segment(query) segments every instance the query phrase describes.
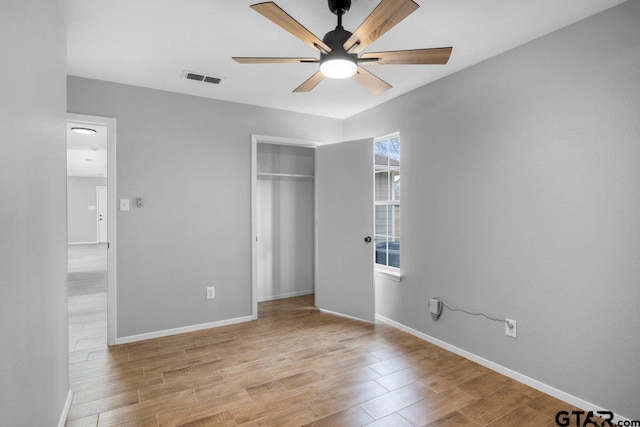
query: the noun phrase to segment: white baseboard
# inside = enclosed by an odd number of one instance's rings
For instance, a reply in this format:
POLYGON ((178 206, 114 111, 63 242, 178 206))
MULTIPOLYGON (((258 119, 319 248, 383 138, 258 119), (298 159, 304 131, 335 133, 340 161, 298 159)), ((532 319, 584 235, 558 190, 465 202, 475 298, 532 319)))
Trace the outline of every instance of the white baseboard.
MULTIPOLYGON (((577 407, 587 411, 606 411, 609 409, 604 408, 534 379, 467 351, 454 346, 448 343, 418 331, 380 315, 376 313, 376 320, 389 325, 454 353, 524 384, 558 399, 577 407)), ((628 419, 615 413, 614 415, 616 422, 623 421, 628 421, 628 419)))
POLYGON ((168 336, 218 327, 234 324, 245 322, 252 321, 252 316, 244 316, 241 317, 212 322, 165 330, 164 330, 118 338, 115 339, 115 344, 123 344, 168 336))
POLYGON ((343 317, 354 320, 370 323, 376 323, 371 321, 364 319, 348 315, 321 308, 319 308, 320 311, 325 313, 343 317))
POLYGON ((65 426, 68 415, 72 401, 73 397, 73 392, 69 389, 66 401, 64 406, 58 423, 58 427, 63 427, 65 426))
POLYGON ((99 242, 95 241, 91 242, 68 242, 68 244, 69 246, 74 245, 87 245, 91 244, 96 245, 94 244, 99 244, 99 242))
POLYGON ((300 291, 288 293, 283 294, 258 297, 258 302, 262 302, 281 299, 294 297, 313 294, 315 290, 307 290, 305 291, 300 291))

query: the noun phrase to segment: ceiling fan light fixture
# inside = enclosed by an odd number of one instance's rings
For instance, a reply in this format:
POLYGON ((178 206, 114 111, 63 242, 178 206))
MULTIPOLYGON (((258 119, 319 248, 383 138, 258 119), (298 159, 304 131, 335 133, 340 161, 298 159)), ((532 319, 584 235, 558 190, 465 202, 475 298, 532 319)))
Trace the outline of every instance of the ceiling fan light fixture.
POLYGON ((351 8, 351 0, 327 0, 330 11, 337 16, 337 25, 334 30, 328 32, 321 40, 281 8, 272 0, 251 5, 251 8, 320 53, 320 58, 288 57, 232 57, 236 62, 246 64, 319 63, 320 69, 295 89, 294 93, 309 92, 325 78, 336 79, 344 79, 352 77, 374 95, 381 93, 393 87, 358 64, 447 64, 452 48, 417 49, 361 53, 381 36, 391 29, 420 7, 414 0, 380 0, 377 6, 353 33, 344 29, 341 18, 351 8))
POLYGON ((335 58, 327 57, 320 65, 320 71, 324 77, 335 79, 345 79, 351 77, 357 73, 357 65, 355 61, 349 58, 339 57, 341 58, 335 58))

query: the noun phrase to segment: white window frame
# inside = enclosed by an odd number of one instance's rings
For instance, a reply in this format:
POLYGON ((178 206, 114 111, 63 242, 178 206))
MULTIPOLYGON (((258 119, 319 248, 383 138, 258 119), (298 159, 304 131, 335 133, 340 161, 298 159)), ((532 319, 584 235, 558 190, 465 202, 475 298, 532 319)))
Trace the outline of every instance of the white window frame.
MULTIPOLYGON (((401 142, 400 134, 398 131, 387 135, 375 138, 373 142, 374 146, 374 169, 373 173, 374 185, 374 204, 373 208, 374 222, 375 224, 376 206, 384 206, 388 209, 389 206, 401 206, 401 199, 394 200, 395 189, 392 180, 388 181, 389 188, 388 193, 392 197, 385 200, 376 200, 376 184, 375 186, 376 173, 378 173, 375 169, 375 143, 392 138, 398 138, 401 142)), ((396 281, 401 281, 402 275, 401 268, 375 263, 375 254, 374 256, 374 270, 376 276, 396 281)), ((394 228, 391 232, 391 236, 395 235, 395 221, 391 221, 394 228)), ((401 160, 399 169, 401 172, 402 166, 402 162, 401 160)), ((374 236, 378 235, 374 229, 374 236)), ((374 246, 376 241, 374 237, 374 246)), ((400 255, 400 259, 402 259, 402 255, 400 255)), ((387 233, 387 239, 389 236, 387 233)))

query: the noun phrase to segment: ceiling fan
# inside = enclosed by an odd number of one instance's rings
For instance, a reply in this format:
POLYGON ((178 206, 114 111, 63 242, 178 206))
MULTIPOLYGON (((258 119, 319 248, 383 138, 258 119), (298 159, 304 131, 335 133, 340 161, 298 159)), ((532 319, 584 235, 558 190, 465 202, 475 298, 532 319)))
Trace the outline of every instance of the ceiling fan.
POLYGON ((243 64, 288 63, 319 63, 320 69, 292 92, 309 92, 319 84, 325 77, 339 79, 352 77, 372 93, 378 94, 391 88, 389 84, 368 71, 360 65, 377 64, 447 64, 453 47, 361 53, 365 48, 417 9, 419 5, 411 0, 382 0, 353 34, 342 27, 342 16, 351 8, 351 0, 328 0, 328 5, 331 12, 337 15, 337 27, 326 34, 322 41, 273 2, 264 2, 255 4, 250 7, 321 53, 319 58, 309 57, 232 57, 236 61, 243 64))

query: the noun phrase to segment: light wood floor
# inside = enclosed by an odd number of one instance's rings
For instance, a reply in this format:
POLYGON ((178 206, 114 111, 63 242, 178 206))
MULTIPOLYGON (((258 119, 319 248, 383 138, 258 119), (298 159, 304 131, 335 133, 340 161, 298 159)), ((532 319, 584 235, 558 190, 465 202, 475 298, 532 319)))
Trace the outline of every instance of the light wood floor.
POLYGON ((259 320, 245 323, 102 349, 74 351, 70 371, 71 386, 75 394, 66 426, 201 426, 318 425, 353 426, 555 426, 554 416, 558 411, 576 408, 412 336, 385 325, 371 324, 320 312, 313 307, 313 295, 260 303, 259 320))

